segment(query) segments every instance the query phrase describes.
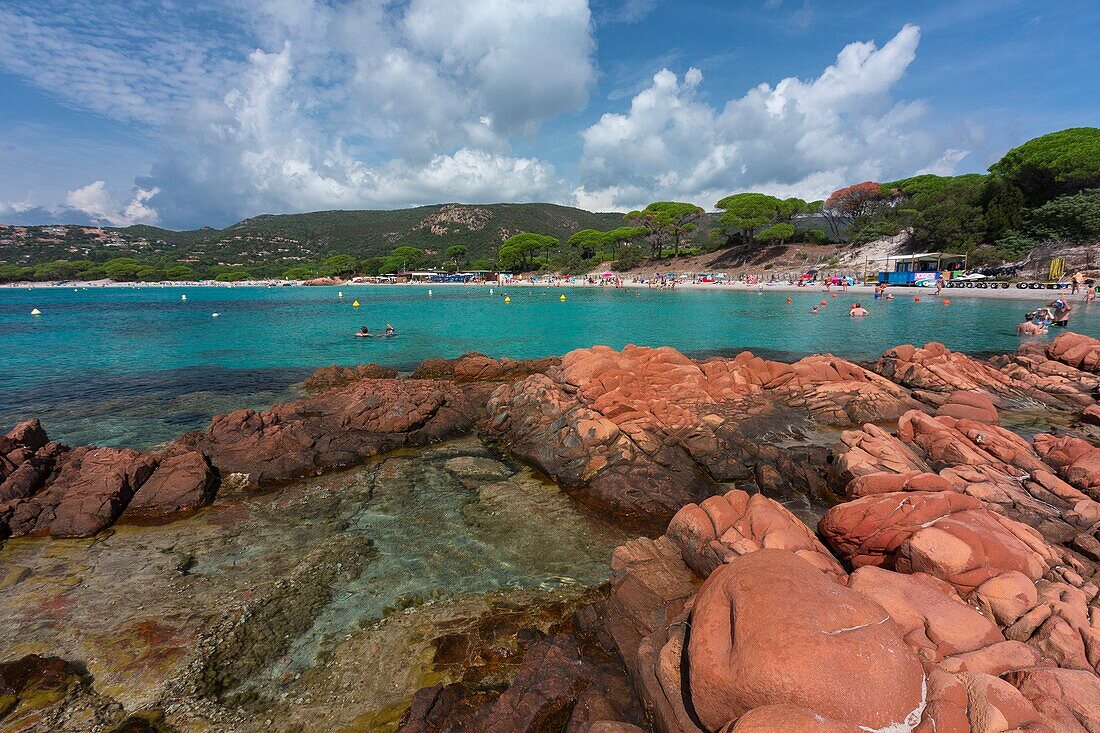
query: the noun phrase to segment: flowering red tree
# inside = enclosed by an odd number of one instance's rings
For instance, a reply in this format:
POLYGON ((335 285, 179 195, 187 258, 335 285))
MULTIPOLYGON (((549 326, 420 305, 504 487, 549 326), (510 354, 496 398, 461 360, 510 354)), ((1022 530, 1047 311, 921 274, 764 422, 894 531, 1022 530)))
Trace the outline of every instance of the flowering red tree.
POLYGON ((884 192, 880 183, 871 180, 835 190, 824 203, 823 211, 835 236, 842 239, 843 229, 857 228, 869 221, 885 206, 889 204, 891 197, 889 192, 884 192))

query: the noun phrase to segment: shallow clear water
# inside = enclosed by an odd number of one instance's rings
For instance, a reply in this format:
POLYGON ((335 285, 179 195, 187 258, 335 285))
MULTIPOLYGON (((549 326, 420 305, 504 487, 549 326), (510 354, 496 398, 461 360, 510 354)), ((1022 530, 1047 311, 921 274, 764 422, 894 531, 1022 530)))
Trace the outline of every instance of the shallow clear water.
MULTIPOLYGON (((499 286, 490 297, 487 287, 434 287, 430 298, 425 287, 344 286, 340 288, 301 287, 25 289, 0 287, 0 424, 33 414, 44 418, 50 434, 69 441, 143 446, 167 440, 188 429, 204 427, 211 415, 233 407, 265 405, 291 395, 289 387, 319 365, 373 362, 408 370, 427 357, 453 357, 474 349, 494 356, 531 357, 560 354, 597 343, 620 347, 629 343, 672 346, 692 355, 751 349, 788 358, 823 351, 857 359, 874 359, 890 346, 907 342, 943 341, 951 348, 980 353, 1012 350, 1020 343, 1014 329, 1034 301, 979 299, 951 293, 952 306, 944 307, 927 292, 919 304, 903 293, 890 303, 856 295, 873 314, 867 319, 848 319, 846 304, 855 297, 839 295, 816 317, 808 310, 823 297, 819 290, 793 293, 793 304, 785 303, 786 292, 614 290, 610 289, 512 288, 511 303, 504 304, 499 286), (352 335, 362 324, 380 332, 390 322, 400 331, 397 338, 356 339, 352 335), (28 315, 35 306, 44 313, 39 318, 28 315)), ((1077 306, 1072 329, 1100 337, 1100 306, 1077 306)))
MULTIPOLYGON (((287 723, 279 730, 344 730, 349 718, 403 700, 424 683, 419 670, 432 660, 434 639, 454 632, 453 614, 475 618, 496 599, 525 598, 537 604, 600 585, 609 578, 612 549, 630 538, 624 531, 587 513, 553 485, 540 480, 532 470, 493 453, 473 437, 400 452, 350 470, 291 483, 265 495, 222 493, 214 505, 188 519, 162 526, 118 525, 90 540, 14 539, 0 545, 0 619, 0 660, 34 653, 87 662, 99 692, 113 696, 130 709, 176 707, 181 693, 189 698, 197 671, 212 664, 235 665, 231 691, 253 687, 272 706, 271 718, 304 723, 298 728, 287 723)), ((180 730, 228 730, 229 725, 179 725, 180 730)), ((259 716, 242 730, 275 730, 259 716)), ((186 703, 175 714, 189 716, 186 703)))

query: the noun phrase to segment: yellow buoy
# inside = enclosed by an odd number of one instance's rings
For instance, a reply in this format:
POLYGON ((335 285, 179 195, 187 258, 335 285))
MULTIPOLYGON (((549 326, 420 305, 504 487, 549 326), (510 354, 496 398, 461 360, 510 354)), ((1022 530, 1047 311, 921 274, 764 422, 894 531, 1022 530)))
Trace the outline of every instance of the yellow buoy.
POLYGON ((511 301, 510 297, 506 296, 505 295, 504 302, 506 303, 510 303, 511 301))
POLYGON ((353 305, 354 308, 359 308, 360 306, 360 304, 358 300, 355 300, 352 305, 353 305))
POLYGON ((560 300, 562 301, 566 301, 566 299, 567 299, 565 294, 563 294, 560 296, 560 300))

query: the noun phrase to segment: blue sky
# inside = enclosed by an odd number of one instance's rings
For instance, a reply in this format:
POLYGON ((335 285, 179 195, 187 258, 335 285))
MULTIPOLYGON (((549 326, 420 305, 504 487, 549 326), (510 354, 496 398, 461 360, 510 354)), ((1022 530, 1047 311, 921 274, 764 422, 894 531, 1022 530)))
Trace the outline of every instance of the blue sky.
POLYGON ((957 173, 983 170, 1007 149, 1039 134, 1098 121, 1100 4, 1088 0, 846 3, 821 0, 233 0, 0 0, 0 222, 152 223, 173 228, 223 226, 255 214, 339 208, 391 208, 437 202, 550 201, 600 210, 624 210, 657 199, 689 200, 709 208, 722 196, 745 189, 818 199, 841 185, 869 179, 888 180, 921 172, 957 173))

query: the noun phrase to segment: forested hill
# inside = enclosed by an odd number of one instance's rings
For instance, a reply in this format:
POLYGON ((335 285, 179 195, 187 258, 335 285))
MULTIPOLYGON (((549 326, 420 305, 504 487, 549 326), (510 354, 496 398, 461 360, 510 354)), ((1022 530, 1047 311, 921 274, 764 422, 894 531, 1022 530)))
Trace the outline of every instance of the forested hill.
POLYGON ((607 229, 623 224, 622 214, 595 213, 549 203, 477 205, 443 204, 396 210, 326 211, 300 214, 264 215, 246 219, 223 230, 203 229, 193 231, 175 232, 144 226, 129 227, 120 231, 183 246, 205 243, 221 243, 231 250, 234 242, 257 240, 269 241, 290 240, 309 246, 318 255, 352 253, 359 257, 384 256, 397 246, 413 246, 430 251, 460 244, 470 247, 470 257, 492 257, 500 243, 509 236, 526 231, 536 231, 564 240, 577 231, 588 228, 607 229))
POLYGON ((623 214, 595 213, 559 205, 535 203, 474 205, 444 204, 397 210, 329 211, 300 214, 255 216, 221 230, 206 227, 189 231, 174 231, 143 225, 121 228, 66 226, 0 227, 0 261, 27 266, 59 260, 89 260, 100 262, 119 257, 131 257, 144 262, 165 265, 182 263, 202 272, 218 266, 242 266, 257 274, 278 274, 301 263, 318 261, 335 254, 349 254, 361 259, 386 256, 397 247, 410 246, 440 256, 449 247, 460 244, 469 248, 468 261, 493 260, 501 241, 520 232, 537 231, 564 241, 580 229, 610 229, 623 225, 623 214))

